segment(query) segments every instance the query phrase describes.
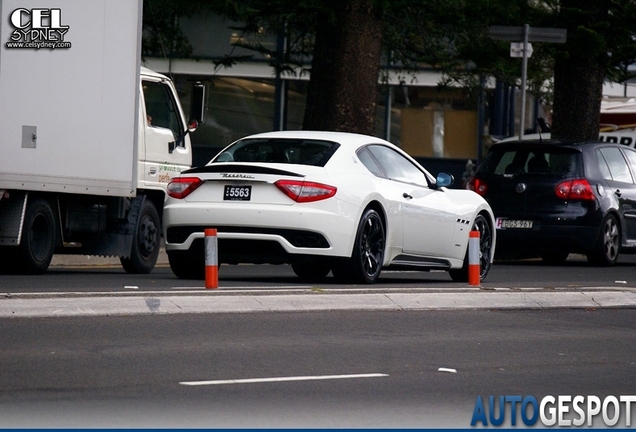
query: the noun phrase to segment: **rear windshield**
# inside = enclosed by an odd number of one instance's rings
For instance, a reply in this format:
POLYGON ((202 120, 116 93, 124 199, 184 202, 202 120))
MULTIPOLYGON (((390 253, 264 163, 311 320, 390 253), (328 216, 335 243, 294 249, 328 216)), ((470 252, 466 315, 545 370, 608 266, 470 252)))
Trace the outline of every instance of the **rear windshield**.
POLYGON ((210 163, 227 162, 250 162, 296 164, 316 166, 324 166, 340 145, 334 142, 329 141, 305 139, 282 139, 278 138, 264 139, 245 139, 237 142, 215 157, 210 163))
POLYGON ((561 177, 569 177, 582 176, 582 156, 580 152, 570 148, 545 148, 508 147, 504 148, 493 148, 479 168, 479 172, 486 174, 506 175, 527 174, 536 174, 555 175, 561 177))

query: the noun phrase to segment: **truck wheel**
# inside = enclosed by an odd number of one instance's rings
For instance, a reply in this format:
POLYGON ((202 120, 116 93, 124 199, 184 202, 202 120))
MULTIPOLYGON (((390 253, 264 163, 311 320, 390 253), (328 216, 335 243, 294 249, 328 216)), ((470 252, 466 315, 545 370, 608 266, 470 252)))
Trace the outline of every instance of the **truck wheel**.
POLYGON ((196 257, 188 251, 167 251, 168 258, 171 269, 176 276, 181 279, 205 279, 205 259, 201 256, 196 257))
POLYGON ((49 266, 53 256, 56 240, 54 213, 48 201, 41 199, 35 199, 27 205, 20 245, 18 248, 16 268, 20 271, 29 274, 41 274, 45 273, 49 266))
POLYGON ((131 256, 128 258, 121 257, 120 261, 125 271, 132 274, 146 274, 152 271, 157 261, 160 247, 160 222, 158 213, 152 201, 146 199, 141 209, 137 226, 132 245, 131 256))

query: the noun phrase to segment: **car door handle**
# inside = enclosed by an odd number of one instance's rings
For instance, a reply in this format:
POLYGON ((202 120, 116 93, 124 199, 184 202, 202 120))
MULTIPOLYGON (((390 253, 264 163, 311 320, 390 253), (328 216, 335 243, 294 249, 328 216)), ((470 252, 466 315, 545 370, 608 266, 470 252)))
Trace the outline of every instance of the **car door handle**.
POLYGON ((614 193, 617 197, 621 197, 622 193, 621 193, 620 189, 616 189, 614 192, 614 193))
POLYGON ((409 194, 405 192, 404 194, 403 192, 403 197, 407 199, 411 199, 414 197, 409 194))

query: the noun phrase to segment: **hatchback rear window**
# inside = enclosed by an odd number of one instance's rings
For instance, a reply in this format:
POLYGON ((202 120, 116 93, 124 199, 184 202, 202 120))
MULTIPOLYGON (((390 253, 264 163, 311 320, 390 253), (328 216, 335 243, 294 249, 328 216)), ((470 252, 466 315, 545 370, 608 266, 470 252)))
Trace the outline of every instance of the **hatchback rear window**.
POLYGON ((553 175, 561 177, 582 176, 582 158, 581 153, 569 148, 545 148, 507 147, 502 149, 493 148, 479 169, 482 173, 503 175, 532 174, 540 174, 553 175))
POLYGON ((296 164, 316 166, 324 166, 340 145, 331 141, 304 139, 284 139, 278 138, 272 139, 245 139, 237 142, 215 157, 210 163, 227 162, 250 162, 296 164))

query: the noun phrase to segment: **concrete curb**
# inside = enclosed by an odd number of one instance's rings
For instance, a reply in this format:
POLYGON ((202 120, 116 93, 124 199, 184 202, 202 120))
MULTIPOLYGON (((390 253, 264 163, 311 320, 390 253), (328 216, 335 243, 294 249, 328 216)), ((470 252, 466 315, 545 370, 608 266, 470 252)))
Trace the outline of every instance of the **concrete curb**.
POLYGON ((611 308, 636 308, 636 292, 628 290, 595 289, 586 291, 546 292, 533 291, 521 292, 435 292, 423 293, 393 292, 371 293, 327 293, 308 290, 300 293, 262 293, 244 292, 226 293, 218 292, 208 293, 186 292, 178 293, 154 292, 126 295, 119 293, 93 293, 89 295, 78 293, 61 293, 57 295, 34 295, 6 294, 0 298, 0 317, 122 316, 129 315, 221 313, 325 311, 348 310, 368 311, 375 310, 422 310, 533 309, 576 308, 582 309, 611 308))

